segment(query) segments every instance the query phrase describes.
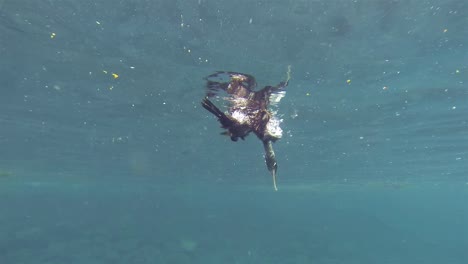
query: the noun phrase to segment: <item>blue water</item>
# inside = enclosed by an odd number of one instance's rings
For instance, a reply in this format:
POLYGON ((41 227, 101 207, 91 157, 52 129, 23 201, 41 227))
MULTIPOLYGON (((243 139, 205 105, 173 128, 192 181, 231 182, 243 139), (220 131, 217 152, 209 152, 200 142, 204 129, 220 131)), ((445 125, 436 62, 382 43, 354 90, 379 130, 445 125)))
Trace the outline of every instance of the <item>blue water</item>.
POLYGON ((0 0, 0 264, 189 263, 270 263, 449 264, 468 264, 468 2, 462 0, 418 1, 379 0, 371 1, 249 1, 178 1, 0 0), (287 92, 279 107, 285 135, 274 145, 278 161, 278 192, 274 192, 264 161, 262 144, 253 136, 235 143, 222 136, 217 120, 199 105, 204 95, 204 77, 219 69, 254 74, 260 87, 276 84, 285 79, 288 65, 293 69, 287 92))

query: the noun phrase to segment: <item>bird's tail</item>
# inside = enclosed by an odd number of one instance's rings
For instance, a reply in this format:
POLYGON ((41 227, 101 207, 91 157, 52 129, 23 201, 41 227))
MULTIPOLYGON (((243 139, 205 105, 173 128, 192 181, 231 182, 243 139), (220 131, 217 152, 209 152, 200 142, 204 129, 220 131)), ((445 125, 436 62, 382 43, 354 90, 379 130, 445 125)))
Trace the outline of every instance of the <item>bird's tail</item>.
POLYGON ((226 115, 218 108, 206 97, 202 100, 202 106, 207 110, 220 119, 226 118, 226 115))

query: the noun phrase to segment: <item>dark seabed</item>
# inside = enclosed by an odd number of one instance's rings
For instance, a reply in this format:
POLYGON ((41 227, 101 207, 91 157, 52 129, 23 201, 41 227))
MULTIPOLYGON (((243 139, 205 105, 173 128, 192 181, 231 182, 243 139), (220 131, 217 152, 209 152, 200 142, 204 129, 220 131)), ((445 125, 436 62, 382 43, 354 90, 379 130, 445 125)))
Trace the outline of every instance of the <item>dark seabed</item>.
POLYGON ((265 264, 376 264, 468 264, 468 2, 463 0, 390 0, 360 1, 329 0, 254 1, 174 0, 146 1, 0 0, 0 264, 154 264, 200 263, 265 264), (284 136, 274 145, 278 162, 278 193, 273 190, 271 177, 264 164, 262 144, 252 135, 235 143, 222 135, 216 119, 199 105, 205 91, 203 78, 217 70, 241 71, 255 76, 260 87, 285 81, 288 64, 292 70, 287 93, 279 106, 284 136))

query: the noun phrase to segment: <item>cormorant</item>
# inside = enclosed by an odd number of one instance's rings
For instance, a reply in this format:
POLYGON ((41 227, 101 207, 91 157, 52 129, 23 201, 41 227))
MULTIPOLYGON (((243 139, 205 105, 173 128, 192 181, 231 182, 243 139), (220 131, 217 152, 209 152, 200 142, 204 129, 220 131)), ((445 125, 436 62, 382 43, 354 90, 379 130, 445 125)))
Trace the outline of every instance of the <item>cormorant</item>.
POLYGON ((251 131, 262 141, 264 148, 266 165, 272 176, 274 189, 277 190, 276 178, 277 164, 272 144, 282 137, 282 129, 279 127, 282 120, 275 116, 276 112, 270 108, 270 104, 275 106, 285 94, 285 88, 288 84, 290 77, 290 67, 288 67, 287 80, 275 86, 267 86, 258 91, 255 91, 256 83, 255 78, 251 75, 242 73, 219 71, 206 77, 206 95, 201 103, 203 107, 217 117, 222 126, 227 131, 220 133, 230 137, 232 141, 237 141, 239 138, 244 139, 251 131), (209 99, 213 97, 227 102, 227 109, 224 113, 209 99))

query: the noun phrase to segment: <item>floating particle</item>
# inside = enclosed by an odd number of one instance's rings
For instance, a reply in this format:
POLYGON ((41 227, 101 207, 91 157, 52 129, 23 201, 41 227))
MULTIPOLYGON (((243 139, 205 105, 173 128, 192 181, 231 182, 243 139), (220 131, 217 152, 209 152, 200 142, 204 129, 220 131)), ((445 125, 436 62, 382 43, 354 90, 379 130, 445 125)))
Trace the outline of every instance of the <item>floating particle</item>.
POLYGON ((386 86, 385 86, 381 89, 386 90, 389 88, 386 86))
POLYGON ((51 39, 54 39, 56 35, 56 33, 52 32, 50 36, 51 39))
POLYGON ((112 86, 110 86, 109 89, 110 90, 112 91, 114 87, 112 86))
POLYGON ((449 32, 448 31, 447 27, 446 29, 443 30, 443 33, 449 32))
POLYGON ((115 73, 112 73, 113 78, 115 79, 119 78, 119 75, 115 73))
POLYGON ((351 82, 351 79, 349 79, 345 82, 348 84, 352 83, 351 82))
POLYGON ((102 24, 98 21, 95 21, 97 25, 101 25, 102 24))
POLYGON ((105 74, 107 74, 109 73, 105 70, 103 70, 104 75, 105 74))
POLYGON ((306 96, 310 96, 310 93, 308 92, 307 91, 306 96))
POLYGON ((457 70, 454 72, 458 74, 459 73, 461 72, 457 69, 457 70))

